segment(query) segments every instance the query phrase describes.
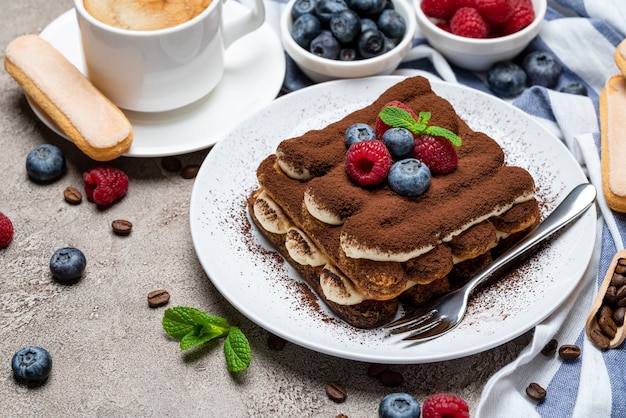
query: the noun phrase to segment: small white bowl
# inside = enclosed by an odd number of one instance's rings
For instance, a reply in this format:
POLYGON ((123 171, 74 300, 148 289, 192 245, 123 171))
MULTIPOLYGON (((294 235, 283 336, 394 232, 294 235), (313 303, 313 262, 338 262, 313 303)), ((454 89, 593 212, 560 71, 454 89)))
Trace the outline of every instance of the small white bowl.
POLYGON ((417 23, 431 46, 440 52, 451 63, 459 67, 474 71, 486 71, 498 62, 509 60, 517 55, 534 39, 539 32, 545 16, 547 7, 547 0, 532 0, 535 14, 535 19, 530 25, 515 33, 507 36, 483 39, 469 38, 455 35, 440 28, 422 12, 420 5, 422 0, 416 0, 416 8, 417 23))
POLYGON ((295 0, 290 0, 282 13, 280 27, 283 46, 285 50, 305 75, 315 82, 321 82, 336 79, 358 78, 376 75, 385 75, 393 72, 411 49, 417 26, 414 5, 406 0, 393 0, 394 6, 397 11, 406 20, 406 29, 404 37, 392 50, 376 57, 352 61, 333 60, 317 56, 298 45, 291 36, 292 21, 291 10, 295 0))

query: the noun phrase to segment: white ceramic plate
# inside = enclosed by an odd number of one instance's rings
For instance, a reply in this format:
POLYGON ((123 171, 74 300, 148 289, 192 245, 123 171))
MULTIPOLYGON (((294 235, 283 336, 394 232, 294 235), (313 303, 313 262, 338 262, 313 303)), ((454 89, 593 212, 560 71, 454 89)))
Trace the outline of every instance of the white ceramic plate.
MULTIPOLYGON (((304 282, 292 268, 274 253, 271 246, 250 223, 245 206, 246 197, 257 185, 255 170, 262 159, 273 152, 280 141, 314 128, 320 128, 354 110, 370 103, 389 87, 402 79, 396 75, 364 79, 335 81, 317 85, 283 96, 242 124, 214 147, 204 162, 196 179, 191 198, 190 220, 193 242, 201 264, 217 289, 241 312, 262 327, 295 343, 333 356, 369 362, 390 363, 424 363, 458 358, 493 348, 526 332, 555 311, 575 288, 590 260, 595 240, 596 219, 595 207, 517 270, 476 295, 464 321, 453 331, 437 339, 411 347, 395 338, 388 338, 383 330, 357 330, 336 319, 325 308, 306 301, 304 282)), ((563 144, 523 112, 489 95, 456 85, 432 81, 433 89, 451 102, 473 129, 485 132, 497 140, 505 150, 508 163, 524 167, 533 175, 538 187, 537 194, 543 214, 549 213, 574 186, 587 181, 581 169, 563 144)))
MULTIPOLYGON (((124 111, 134 127, 134 142, 125 157, 156 157, 181 154, 199 150, 212 146, 243 120, 264 107, 276 98, 284 80, 285 70, 285 56, 279 39, 267 22, 257 31, 238 40, 226 51, 224 76, 216 88, 204 98, 188 106, 170 112, 148 113, 124 111)), ((85 67, 79 30, 75 15, 75 10, 71 9, 50 23, 40 34, 53 45, 84 74, 85 67)), ((247 8, 233 1, 225 3, 225 20, 235 19, 245 13, 247 8)), ((34 112, 51 129, 63 137, 58 128, 31 103, 34 112)))

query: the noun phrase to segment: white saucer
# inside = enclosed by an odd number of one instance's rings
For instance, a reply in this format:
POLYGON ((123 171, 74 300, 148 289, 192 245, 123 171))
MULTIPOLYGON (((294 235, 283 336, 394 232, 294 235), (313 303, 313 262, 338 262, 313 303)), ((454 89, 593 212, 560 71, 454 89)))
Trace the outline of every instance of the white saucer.
MULTIPOLYGON (((186 107, 169 112, 147 113, 124 111, 134 128, 134 139, 132 147, 125 156, 132 157, 156 157, 181 154, 208 148, 224 137, 242 121, 264 107, 276 98, 283 83, 285 72, 285 56, 279 39, 267 22, 261 28, 237 41, 226 51, 224 76, 219 85, 206 97, 186 107)), ((47 40, 81 71, 86 73, 79 30, 75 15, 75 10, 71 9, 54 20, 39 35, 47 40)), ((227 2, 224 9, 226 21, 241 16, 248 9, 235 2, 227 2)), ((29 102, 35 113, 49 128, 65 138, 51 121, 29 102)))

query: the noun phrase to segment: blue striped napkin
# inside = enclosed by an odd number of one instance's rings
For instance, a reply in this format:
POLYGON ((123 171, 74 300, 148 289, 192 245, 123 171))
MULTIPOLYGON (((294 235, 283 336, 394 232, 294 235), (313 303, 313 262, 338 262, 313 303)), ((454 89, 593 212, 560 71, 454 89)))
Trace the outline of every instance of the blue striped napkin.
MULTIPOLYGON (((601 192, 597 195, 600 212, 596 249, 579 287, 563 307, 535 328, 533 340, 520 354, 517 359, 492 376, 486 385, 474 415, 478 417, 594 417, 626 417, 626 354, 622 347, 604 352, 595 348, 585 336, 584 323, 600 283, 616 251, 624 248, 626 240, 626 216, 614 213, 607 207, 601 192), (575 362, 562 362, 540 354, 541 350, 552 337, 563 343, 573 343, 582 348, 583 355, 575 362), (537 382, 548 391, 544 402, 537 404, 527 397, 525 390, 530 382, 537 382)), ((588 174, 590 181, 601 191, 601 176, 599 152, 598 98, 606 80, 619 72, 613 60, 614 49, 626 35, 626 0, 550 0, 545 23, 540 34, 522 54, 535 50, 548 50, 557 56, 563 65, 563 72, 556 90, 533 86, 510 102, 531 116, 564 142, 588 174), (582 83, 588 89, 588 97, 558 93, 558 88, 573 82, 582 83)), ((431 48, 418 29, 415 45, 396 73, 410 75, 426 72, 450 82, 455 82, 489 93, 484 74, 474 73, 450 66, 438 52, 431 48)), ((293 91, 312 84, 287 56, 287 73, 283 87, 285 91, 293 91)), ((267 20, 279 31, 278 18, 286 0, 267 0, 267 20)))

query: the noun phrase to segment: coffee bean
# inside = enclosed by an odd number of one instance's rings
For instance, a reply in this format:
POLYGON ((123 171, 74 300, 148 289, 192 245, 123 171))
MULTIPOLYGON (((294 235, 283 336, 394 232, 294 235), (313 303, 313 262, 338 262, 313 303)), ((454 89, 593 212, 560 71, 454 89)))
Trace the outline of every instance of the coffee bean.
POLYGON ((626 259, 619 259, 614 271, 619 274, 623 274, 626 273, 626 259))
POLYGON ((77 188, 69 186, 64 191, 64 198, 67 203, 74 205, 80 204, 82 201, 82 194, 77 188))
POLYGON ((551 339, 541 351, 542 354, 546 356, 551 356, 555 354, 558 346, 558 341, 555 339, 551 339))
POLYGON ((622 274, 614 273, 611 280, 611 285, 618 287, 620 287, 626 285, 626 277, 622 274))
POLYGON ((181 175, 184 179, 191 179, 196 177, 198 173, 200 166, 195 164, 185 166, 182 170, 181 175))
POLYGON ((616 295, 617 291, 617 287, 615 286, 609 286, 607 289, 603 299, 603 302, 609 305, 613 305, 617 302, 616 295))
POLYGON ((334 418, 349 418, 348 416, 342 413, 335 416, 337 417, 334 418))
POLYGON ((368 368, 367 372, 368 376, 372 377, 376 377, 380 375, 383 371, 388 370, 388 366, 384 364, 378 364, 374 363, 376 364, 371 364, 368 368))
POLYGON ((593 329, 590 334, 590 338, 598 348, 602 350, 606 350, 609 348, 610 342, 609 338, 601 331, 598 329, 593 329))
POLYGON ((562 359, 567 361, 576 359, 580 356, 581 352, 580 348, 578 346, 571 344, 563 344, 559 349, 559 355, 562 359))
POLYGON ((390 370, 383 370, 377 377, 380 383, 388 387, 396 387, 400 386, 404 383, 404 379, 403 375, 398 372, 390 370))
POLYGON ((286 345, 287 341, 284 339, 274 334, 270 333, 268 335, 268 339, 267 343, 269 348, 276 351, 281 351, 286 345))
POLYGON ((612 318, 618 327, 624 325, 624 319, 626 311, 626 307, 619 307, 613 311, 612 318))
POLYGON ((526 394, 532 399, 538 402, 542 402, 545 398, 547 394, 546 390, 538 384, 533 382, 533 383, 528 384, 530 385, 526 388, 526 394))
POLYGON ((327 394, 329 398, 335 402, 340 403, 344 402, 347 396, 347 392, 345 388, 340 384, 336 382, 333 381, 326 383, 325 388, 327 394))
POLYGON ((112 223, 112 227, 113 231, 116 235, 125 236, 129 235, 131 233, 133 225, 130 221, 122 219, 117 219, 119 220, 114 220, 112 223))
POLYGON ((180 170, 182 166, 182 165, 181 161, 177 158, 176 157, 168 156, 169 157, 164 157, 161 162, 162 168, 167 171, 172 172, 176 172, 180 170))
POLYGON ((162 306, 168 303, 170 299, 170 295, 166 290, 162 289, 158 289, 153 291, 149 293, 147 298, 149 307, 154 308, 162 306))
POLYGON ((609 307, 608 309, 603 311, 606 312, 598 318, 598 325, 600 329, 609 339, 612 339, 616 336, 617 326, 612 318, 612 313, 609 307))

